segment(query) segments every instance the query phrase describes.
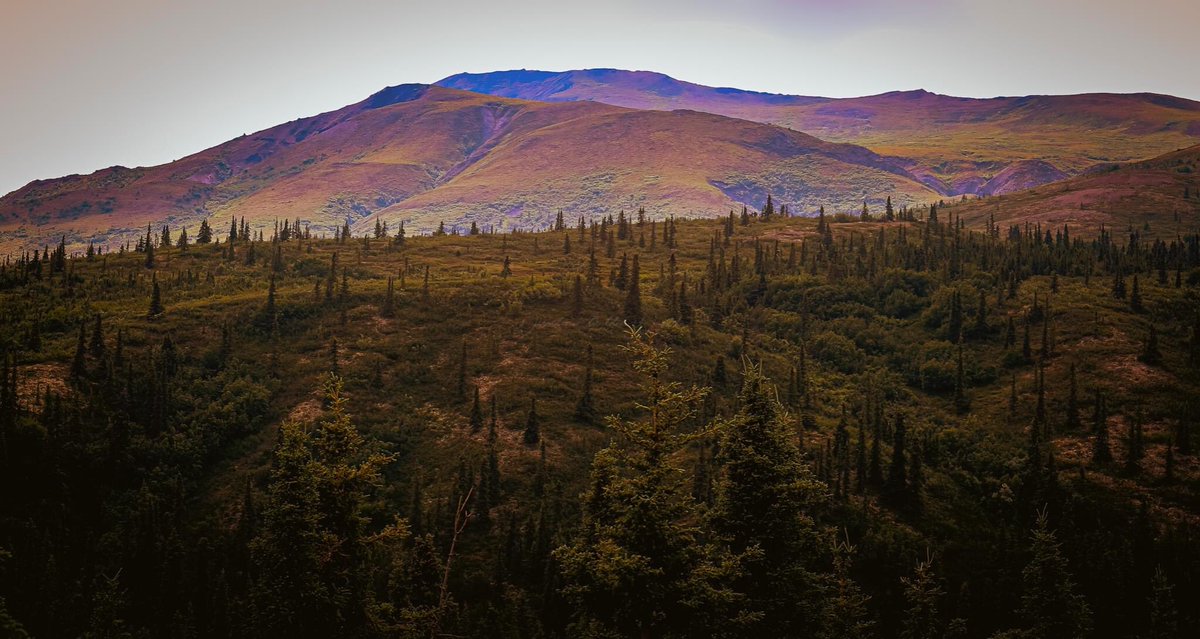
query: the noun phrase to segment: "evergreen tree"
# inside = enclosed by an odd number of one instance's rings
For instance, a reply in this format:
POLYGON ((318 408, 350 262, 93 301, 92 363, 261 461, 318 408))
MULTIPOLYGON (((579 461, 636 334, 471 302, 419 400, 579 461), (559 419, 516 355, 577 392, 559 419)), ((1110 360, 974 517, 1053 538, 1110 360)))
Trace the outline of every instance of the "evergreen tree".
POLYGON ((1156 365, 1161 363, 1162 355, 1159 349, 1157 327, 1153 324, 1151 324, 1143 351, 1140 358, 1145 363, 1151 365, 1156 365))
POLYGON ((1023 333, 1022 355, 1027 362, 1032 360, 1032 353, 1030 337, 1030 321, 1029 317, 1026 317, 1026 321, 1024 322, 1023 333))
POLYGON ((465 338, 462 342, 459 356, 456 395, 460 400, 465 398, 467 382, 467 346, 465 338))
POLYGON ((870 484, 875 487, 880 487, 884 485, 884 477, 882 467, 882 452, 881 448, 882 430, 879 419, 872 419, 872 440, 868 473, 868 479, 870 484))
POLYGON ((897 411, 893 431, 893 441, 892 460, 889 467, 883 495, 888 502, 897 506, 904 506, 906 501, 908 485, 906 443, 906 429, 904 415, 897 411))
POLYGON ((873 635, 873 625, 867 607, 870 597, 865 595, 850 576, 851 560, 856 549, 847 542, 834 543, 833 554, 833 571, 827 586, 819 632, 815 634, 818 639, 870 639, 873 635))
POLYGON ((762 613, 762 618, 748 629, 751 636, 798 636, 820 619, 819 577, 814 573, 820 535, 810 513, 822 499, 824 491, 803 460, 779 417, 780 411, 759 366, 747 365, 740 397, 741 409, 734 424, 726 430, 719 449, 725 472, 718 483, 716 501, 711 514, 712 525, 734 554, 743 557, 743 574, 734 587, 746 595, 748 609, 762 613))
POLYGON ((157 274, 154 273, 152 283, 152 290, 148 313, 148 317, 153 318, 160 316, 164 313, 164 308, 161 299, 161 294, 159 284, 157 280, 157 274))
POLYGON ((945 626, 939 610, 940 599, 945 595, 941 582, 933 573, 931 560, 918 562, 913 577, 903 577, 901 581, 904 587, 904 599, 906 607, 900 634, 900 639, 942 639, 945 630, 945 626))
POLYGON ((388 277, 385 299, 381 312, 382 317, 387 318, 391 318, 395 316, 395 298, 394 281, 392 277, 388 277))
POLYGON ((145 267, 149 269, 153 269, 155 264, 154 252, 154 248, 149 225, 148 225, 144 242, 145 260, 145 267))
POLYGON ((641 325, 643 320, 640 290, 640 275, 639 258, 636 253, 633 258, 631 273, 627 289, 624 310, 624 319, 628 325, 636 327, 641 325))
POLYGON ((1075 592, 1075 586, 1055 535, 1050 529, 1047 514, 1043 511, 1038 515, 1037 526, 1033 532, 1030 561, 1022 572, 1023 589, 1020 612, 1026 623, 1027 635, 1033 639, 1079 639, 1087 636, 1091 628, 1091 612, 1084 598, 1075 592))
POLYGON ((501 495, 501 482, 497 447, 498 437, 498 422, 495 396, 493 394, 490 404, 490 418, 488 423, 486 468, 482 477, 484 481, 481 491, 486 503, 494 505, 498 503, 501 495))
POLYGON ((595 411, 592 394, 594 365, 593 362, 593 346, 588 344, 585 365, 586 367, 582 387, 581 395, 576 405, 575 416, 582 421, 589 421, 595 417, 595 411))
POLYGON ((480 401, 479 389, 477 386, 474 390, 473 404, 470 412, 469 423, 471 433, 477 433, 482 429, 483 423, 483 419, 480 401))
POLYGON ((211 227, 208 223, 207 218, 201 221, 199 232, 198 231, 196 240, 197 244, 208 244, 212 242, 213 234, 211 227))
POLYGON ((369 521, 363 512, 370 492, 383 481, 379 473, 390 458, 367 452, 366 443, 348 417, 341 379, 331 374, 324 387, 330 414, 313 427, 286 421, 281 427, 278 444, 273 455, 259 531, 250 545, 255 575, 251 599, 255 627, 265 636, 324 637, 357 634, 356 627, 364 624, 367 581, 366 565, 369 521))
POLYGON ((729 578, 734 564, 701 539, 696 506, 684 482, 678 454, 693 442, 713 435, 713 427, 693 429, 694 408, 702 403, 705 391, 665 381, 668 350, 655 348, 637 332, 630 348, 637 359, 636 370, 644 377, 645 417, 637 420, 608 419, 619 439, 595 455, 589 486, 583 498, 583 522, 572 541, 553 552, 564 578, 563 591, 574 605, 573 620, 567 632, 569 636, 620 637, 703 636, 725 634, 730 626, 744 619, 735 611, 737 597, 720 585, 729 578))
POLYGON ((1093 448, 1092 457, 1093 463, 1100 465, 1111 463, 1112 459, 1111 449, 1109 443, 1109 436, 1104 397, 1097 388, 1093 418, 1093 448))
POLYGON ((105 346, 103 334, 101 315, 97 313, 94 318, 93 330, 91 336, 89 344, 89 353, 91 357, 98 361, 103 360, 105 353, 105 346))
POLYGON ((573 285, 572 302, 572 315, 576 317, 582 315, 584 301, 583 298, 583 290, 582 275, 576 274, 573 285))
POLYGON ((1133 474, 1140 471, 1140 463, 1144 457, 1143 413, 1140 404, 1136 409, 1133 417, 1130 421, 1126 442, 1126 455, 1125 466, 1126 472, 1133 474))
POLYGON ((536 408, 536 398, 531 398, 530 405, 522 438, 524 443, 528 446, 536 445, 540 440, 540 426, 536 408))
POLYGON ((1146 634, 1146 639, 1174 639, 1180 636, 1178 632, 1178 613, 1172 585, 1161 567, 1157 567, 1151 582, 1151 592, 1149 602, 1149 621, 1146 634))
POLYGON ((86 374, 86 368, 85 329, 84 323, 80 322, 79 326, 77 342, 71 370, 71 375, 73 379, 78 380, 83 378, 86 374))

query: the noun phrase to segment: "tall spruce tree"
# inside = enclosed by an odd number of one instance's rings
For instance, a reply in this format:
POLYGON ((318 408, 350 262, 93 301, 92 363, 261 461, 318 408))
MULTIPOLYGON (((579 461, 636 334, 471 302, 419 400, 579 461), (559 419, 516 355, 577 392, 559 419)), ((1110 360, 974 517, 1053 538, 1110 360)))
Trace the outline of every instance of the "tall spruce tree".
POLYGON ((824 488, 813 476, 780 418, 781 410, 759 365, 747 365, 740 395, 741 411, 721 439, 720 456, 724 472, 716 487, 717 496, 709 521, 733 553, 743 557, 743 573, 734 587, 746 596, 746 607, 762 616, 748 628, 749 636, 799 636, 819 622, 821 613, 820 578, 816 571, 821 536, 811 514, 824 498, 824 488))
POLYGON ((1025 622, 1027 635, 1033 639, 1081 639, 1088 636, 1091 629, 1091 611, 1083 596, 1075 592, 1075 585, 1055 534, 1049 527, 1048 518, 1044 510, 1039 513, 1036 527, 1033 531, 1030 551, 1031 559, 1022 572, 1023 590, 1021 600, 1020 613, 1025 622))
POLYGON ((608 422, 618 438, 594 457, 589 485, 583 497, 583 521, 573 539, 553 553, 564 577, 563 592, 574 606, 567 635, 600 637, 727 636, 744 618, 737 609, 738 597, 722 585, 736 566, 715 547, 703 541, 696 504, 686 484, 679 453, 695 441, 714 436, 715 424, 696 429, 692 423, 696 407, 702 404, 706 390, 665 380, 669 351, 653 346, 647 337, 635 332, 629 348, 636 359, 635 370, 643 377, 644 413, 639 419, 609 418, 608 422))
POLYGON ((524 443, 528 446, 533 446, 539 443, 541 438, 540 433, 540 425, 536 405, 536 398, 531 398, 530 403, 530 407, 527 416, 522 438, 524 443))
POLYGON ((640 275, 639 256, 635 254, 632 261, 632 266, 626 292, 626 297, 624 307, 624 318, 627 324, 636 327, 641 325, 643 321, 642 308, 640 289, 640 275))
POLYGON ((340 378, 331 374, 323 385, 329 414, 312 428, 291 421, 283 424, 273 456, 259 531, 250 545, 255 578, 251 589, 251 607, 255 629, 265 636, 319 637, 355 635, 365 628, 367 576, 368 519, 363 513, 369 495, 381 482, 380 471, 391 459, 368 451, 364 440, 350 420, 340 378))

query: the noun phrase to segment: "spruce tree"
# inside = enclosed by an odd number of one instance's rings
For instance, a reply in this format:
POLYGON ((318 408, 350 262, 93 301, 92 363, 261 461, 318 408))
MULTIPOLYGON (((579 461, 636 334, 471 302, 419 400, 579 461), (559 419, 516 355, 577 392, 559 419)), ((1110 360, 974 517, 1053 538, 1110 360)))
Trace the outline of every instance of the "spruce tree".
POLYGON ((208 244, 212 242, 213 236, 211 227, 208 223, 207 219, 201 220, 200 228, 197 234, 196 243, 199 244, 208 244))
POLYGON ((477 433, 482 429, 483 423, 483 419, 480 401, 479 387, 474 388, 474 395, 472 407, 470 412, 469 423, 471 433, 477 433))
POLYGON ((1149 618, 1145 638, 1150 639, 1174 639, 1180 636, 1178 632, 1178 613, 1177 606, 1173 592, 1173 587, 1164 570, 1159 565, 1156 569, 1151 582, 1151 589, 1149 601, 1149 618))
POLYGON ((145 260, 145 268, 152 269, 155 265, 154 248, 149 225, 147 227, 147 231, 144 242, 145 260))
POLYGON ((467 382, 467 346, 465 338, 461 343, 460 351, 458 361, 456 396, 460 400, 465 398, 467 382))
POLYGON ((1113 459, 1109 442, 1109 435, 1106 410, 1104 397, 1097 388, 1095 398, 1093 418, 1093 443, 1092 460, 1094 464, 1101 465, 1111 463, 1113 459))
POLYGON ((573 285, 572 302, 572 315, 576 317, 582 315, 584 301, 583 298, 583 290, 582 275, 576 274, 573 285))
POLYGON ((276 282, 275 275, 272 273, 269 278, 268 295, 264 310, 264 315, 268 325, 275 320, 276 312, 276 282))
POLYGON ((80 321, 76 347, 71 369, 71 375, 73 379, 78 380, 83 378, 86 374, 86 366, 85 327, 84 323, 80 321))
POLYGON ((905 419, 902 413, 896 412, 895 423, 893 430, 893 441, 892 460, 888 470, 887 479, 883 489, 883 498, 894 506, 904 506, 906 499, 908 486, 905 419))
POLYGON ((366 620, 366 566, 371 537, 364 512, 369 495, 382 481, 381 470, 391 458, 368 452, 366 443, 348 417, 340 378, 330 374, 324 388, 329 415, 312 427, 292 422, 283 423, 272 459, 260 529, 250 545, 254 579, 251 589, 250 607, 254 628, 263 636, 316 637, 342 635, 366 620))
POLYGON ((1062 554, 1055 533, 1050 529, 1047 514, 1043 511, 1039 513, 1030 548, 1031 559, 1022 572, 1023 589, 1020 612, 1026 624, 1028 636, 1034 639, 1081 639, 1089 634, 1091 627, 1091 612, 1082 595, 1076 593, 1066 558, 1062 554))
POLYGON ((490 402, 490 417, 488 425, 486 470, 483 477, 486 481, 483 495, 489 504, 497 504, 501 495, 500 475, 497 446, 498 440, 498 422, 495 396, 493 395, 490 402))
POLYGON ((640 326, 643 321, 640 288, 640 276, 639 257, 636 253, 633 258, 629 282, 627 286, 626 297, 624 307, 624 318, 627 324, 634 327, 640 326))
POLYGON ((726 635, 745 617, 739 614, 737 596, 724 587, 736 565, 701 536, 699 511, 684 479, 679 453, 696 441, 714 435, 714 424, 696 429, 693 420, 694 408, 702 403, 705 391, 665 380, 668 352, 649 343, 645 337, 635 333, 630 348, 636 359, 636 370, 644 380, 644 416, 630 420, 610 418, 608 423, 618 438, 595 455, 588 487, 582 497, 583 521, 571 540, 552 554, 563 575, 562 591, 574 606, 568 636, 645 637, 726 635))
POLYGON ((148 313, 148 317, 153 318, 160 316, 164 313, 164 308, 161 299, 161 294, 159 284, 157 280, 157 273, 154 273, 152 283, 152 289, 148 313))
POLYGON ((105 346, 103 334, 101 314, 97 313, 94 318, 93 329, 89 344, 89 352, 92 358, 98 361, 103 360, 105 353, 105 346))
POLYGON ((1140 404, 1136 409, 1133 417, 1130 421, 1126 441, 1126 450, 1125 469, 1127 473, 1133 474, 1140 471, 1140 463, 1144 457, 1143 413, 1140 404))
POLYGON ((819 533, 811 514, 823 497, 824 489, 813 476, 780 418, 780 409, 759 366, 747 365, 740 397, 741 408, 737 418, 721 439, 720 456, 725 472, 718 483, 716 500, 710 518, 713 527, 736 556, 757 549, 744 559, 742 577, 734 587, 747 596, 747 609, 762 613, 763 618, 749 628, 750 636, 800 636, 819 619, 821 600, 817 593, 819 580, 814 565, 818 555, 819 533))
POLYGON ((528 446, 536 445, 540 440, 540 426, 536 408, 536 398, 531 398, 530 405, 522 438, 524 443, 528 446))
POLYGON ((391 318, 395 316, 395 300, 394 281, 392 277, 388 277, 385 299, 381 312, 382 317, 387 318, 391 318))
POLYGON ((1162 355, 1159 349, 1157 327, 1151 323, 1146 342, 1140 357, 1141 361, 1149 365, 1156 365, 1161 363, 1162 355))
POLYGON ((918 563, 912 577, 902 577, 901 581, 904 587, 905 610, 900 635, 900 639, 942 639, 945 629, 945 625, 939 610, 940 602, 945 593, 940 579, 932 572, 932 560, 926 560, 918 563))

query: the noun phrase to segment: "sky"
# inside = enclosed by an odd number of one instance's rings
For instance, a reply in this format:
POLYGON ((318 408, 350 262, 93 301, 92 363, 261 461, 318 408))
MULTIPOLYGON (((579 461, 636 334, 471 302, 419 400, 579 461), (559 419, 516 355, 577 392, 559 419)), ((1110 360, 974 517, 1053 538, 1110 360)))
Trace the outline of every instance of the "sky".
POLYGON ((943 94, 978 97, 1009 95, 1152 91, 1200 100, 1200 74, 1195 72, 1200 3, 1193 0, 683 0, 525 1, 391 0, 0 0, 0 193, 7 193, 34 179, 89 172, 112 165, 147 166, 168 162, 238 136, 356 102, 385 86, 411 82, 431 83, 454 73, 517 69, 561 70, 602 67, 658 71, 689 82, 780 93, 845 97, 921 88, 943 94))

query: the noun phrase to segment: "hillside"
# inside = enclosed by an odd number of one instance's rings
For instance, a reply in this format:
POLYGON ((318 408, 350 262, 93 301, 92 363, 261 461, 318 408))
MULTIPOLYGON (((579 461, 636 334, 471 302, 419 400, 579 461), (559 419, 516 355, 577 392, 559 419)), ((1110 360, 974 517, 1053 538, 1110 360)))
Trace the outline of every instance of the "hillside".
POLYGON ((359 103, 245 136, 163 166, 132 169, 114 167, 88 175, 38 181, 0 199, 0 244, 7 252, 54 243, 63 234, 74 251, 91 239, 112 246, 144 233, 145 225, 195 229, 202 219, 211 218, 214 228, 225 229, 231 216, 245 217, 254 229, 270 228, 276 220, 295 220, 327 234, 347 220, 361 229, 373 226, 377 214, 394 228, 403 220, 409 233, 428 232, 442 223, 466 229, 472 222, 504 229, 542 227, 561 210, 570 219, 645 207, 652 217, 719 215, 744 204, 761 207, 769 191, 796 210, 813 212, 821 206, 856 211, 865 200, 878 207, 888 195, 900 206, 933 200, 937 196, 892 160, 856 146, 830 143, 787 129, 698 112, 638 111, 595 103, 550 103, 500 98, 438 87, 404 85, 389 88, 359 103))
POLYGON ((1046 617, 1070 631, 1043 635, 1124 639, 1154 627, 1168 611, 1183 629, 1196 624, 1200 469, 1195 449, 1200 338, 1193 318, 1200 266, 1194 236, 1171 241, 1165 252, 1113 240, 1049 245, 1032 233, 992 238, 935 222, 848 222, 750 215, 745 219, 598 222, 580 230, 409 238, 224 242, 75 259, 65 257, 0 264, 0 549, 0 621, 23 624, 32 636, 263 637, 576 637, 581 623, 624 638, 643 622, 663 638, 794 636, 869 625, 880 639, 904 637, 915 608, 938 626, 954 624, 972 639, 1036 624, 1026 601, 1056 601, 1046 617), (754 614, 778 599, 772 589, 796 583, 770 569, 785 561, 831 587, 788 595, 784 615, 754 614), (647 368, 626 323, 652 333, 660 368, 647 368), (739 536, 806 541, 738 554, 739 536))
POLYGON ((1200 144, 1143 161, 1100 167, 1084 175, 1027 190, 955 204, 952 210, 973 228, 985 228, 990 218, 1001 229, 1011 224, 1033 223, 1056 229, 1066 225, 1086 236, 1094 234, 1102 226, 1117 233, 1133 230, 1148 236, 1170 238, 1193 233, 1200 229, 1200 144))
POLYGON ((863 145, 878 153, 905 159, 907 168, 929 186, 946 195, 990 195, 1015 191, 1083 173, 1099 164, 1143 159, 1200 142, 1200 102, 1156 94, 1098 94, 1010 97, 986 99, 959 98, 919 91, 898 91, 873 96, 839 99, 769 94, 697 85, 656 73, 597 69, 561 72, 514 71, 450 76, 437 84, 516 98, 597 102, 643 109, 690 109, 783 126, 827 140, 863 145))

